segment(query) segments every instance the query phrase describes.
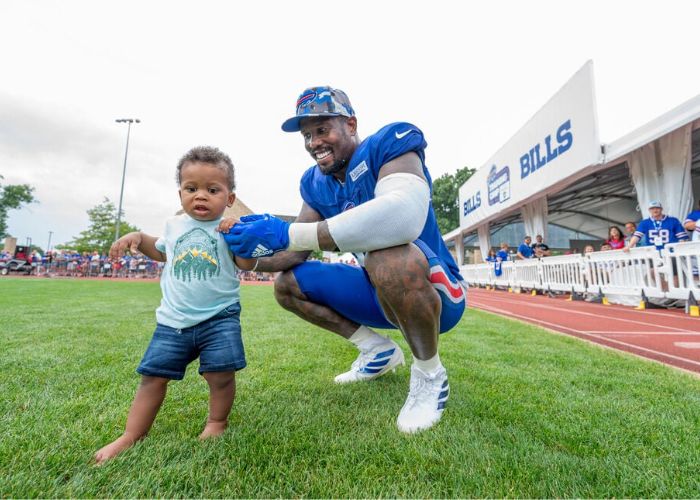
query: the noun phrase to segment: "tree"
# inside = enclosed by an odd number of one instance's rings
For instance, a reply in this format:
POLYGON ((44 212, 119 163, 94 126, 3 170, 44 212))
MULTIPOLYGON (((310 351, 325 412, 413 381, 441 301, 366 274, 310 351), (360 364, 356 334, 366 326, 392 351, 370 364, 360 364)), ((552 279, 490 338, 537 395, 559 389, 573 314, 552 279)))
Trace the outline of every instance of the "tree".
MULTIPOLYGON (((101 253, 106 253, 109 249, 114 240, 115 232, 117 210, 115 206, 109 199, 105 197, 102 203, 87 211, 90 221, 90 225, 88 229, 82 232, 70 242, 64 246, 72 248, 80 252, 90 252, 96 250, 101 253)), ((123 215, 120 224, 120 235, 124 235, 130 232, 140 230, 124 220, 123 215)))
POLYGON ((463 167, 454 174, 444 174, 433 182, 433 186, 432 201, 438 224, 441 233, 444 234, 455 229, 459 226, 459 200, 458 193, 459 189, 471 176, 476 170, 467 167, 463 167))
MULTIPOLYGON (((8 211, 12 209, 16 209, 20 208, 22 204, 35 201, 33 194, 34 188, 26 184, 12 185, 0 186, 0 238, 7 236, 7 227, 8 211)), ((0 179, 5 179, 1 174, 0 179)))

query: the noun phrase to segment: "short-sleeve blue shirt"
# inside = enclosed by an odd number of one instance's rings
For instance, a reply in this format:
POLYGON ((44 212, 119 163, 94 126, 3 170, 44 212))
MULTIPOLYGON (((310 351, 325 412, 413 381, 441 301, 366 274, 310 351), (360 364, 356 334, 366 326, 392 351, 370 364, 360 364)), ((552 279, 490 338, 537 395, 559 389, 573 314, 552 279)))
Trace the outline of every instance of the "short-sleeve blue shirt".
POLYGON ((695 210, 691 212, 687 215, 687 216, 683 223, 684 225, 689 222, 694 222, 698 221, 699 218, 700 220, 700 210, 695 210))
POLYGON ((519 245, 518 250, 518 251, 522 256, 526 258, 530 258, 532 257, 534 252, 532 248, 524 242, 519 245))
MULTIPOLYGON (((325 219, 332 217, 373 199, 380 168, 388 162, 408 152, 415 152, 420 159, 425 177, 432 191, 432 181, 425 163, 424 151, 427 145, 422 132, 418 127, 406 122, 398 122, 387 125, 361 142, 355 151, 347 166, 345 182, 341 183, 332 175, 323 174, 316 164, 303 173, 300 184, 300 192, 304 201, 325 219)), ((427 219, 419 237, 447 266, 454 276, 461 280, 458 267, 443 240, 438 227, 432 203, 429 208, 427 219)))
POLYGON ((661 249, 668 243, 674 243, 687 240, 688 236, 686 231, 678 219, 674 217, 665 215, 661 220, 656 220, 649 218, 642 220, 637 227, 634 235, 639 239, 646 237, 647 245, 655 245, 657 249, 661 249))

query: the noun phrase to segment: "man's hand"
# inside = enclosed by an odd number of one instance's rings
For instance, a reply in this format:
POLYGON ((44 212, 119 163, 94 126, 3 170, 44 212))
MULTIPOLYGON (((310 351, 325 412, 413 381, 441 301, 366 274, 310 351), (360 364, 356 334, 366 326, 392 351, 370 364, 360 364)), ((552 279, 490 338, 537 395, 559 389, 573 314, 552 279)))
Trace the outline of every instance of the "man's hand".
POLYGON ((117 260, 124 255, 125 251, 129 250, 132 255, 138 252, 138 248, 142 241, 142 237, 140 232, 132 232, 122 237, 111 245, 109 253, 109 258, 112 260, 117 260))
POLYGON ((242 217, 241 222, 234 225, 228 232, 223 234, 225 240, 233 254, 245 258, 257 258, 271 255, 279 251, 284 250, 289 246, 289 228, 290 224, 278 218, 268 214, 256 214, 242 217))

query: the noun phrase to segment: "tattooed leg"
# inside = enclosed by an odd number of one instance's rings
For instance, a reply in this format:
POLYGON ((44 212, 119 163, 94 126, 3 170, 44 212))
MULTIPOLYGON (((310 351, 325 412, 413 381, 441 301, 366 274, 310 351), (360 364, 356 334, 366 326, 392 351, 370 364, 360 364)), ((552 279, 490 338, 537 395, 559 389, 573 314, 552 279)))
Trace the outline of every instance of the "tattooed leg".
POLYGON ((365 267, 376 290, 380 303, 387 319, 400 328, 415 357, 422 360, 431 359, 437 352, 441 302, 438 293, 430 282, 428 262, 424 254, 414 244, 408 244, 371 252, 365 258, 365 267))

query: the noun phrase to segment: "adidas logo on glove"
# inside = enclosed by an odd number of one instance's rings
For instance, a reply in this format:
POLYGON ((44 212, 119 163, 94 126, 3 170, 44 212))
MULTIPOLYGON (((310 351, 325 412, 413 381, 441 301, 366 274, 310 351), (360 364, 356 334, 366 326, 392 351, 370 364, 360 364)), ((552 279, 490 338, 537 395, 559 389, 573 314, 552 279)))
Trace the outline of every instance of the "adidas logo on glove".
POLYGON ((269 249, 266 247, 260 244, 258 244, 255 249, 251 255, 253 258, 257 258, 266 256, 274 253, 273 250, 269 249))

